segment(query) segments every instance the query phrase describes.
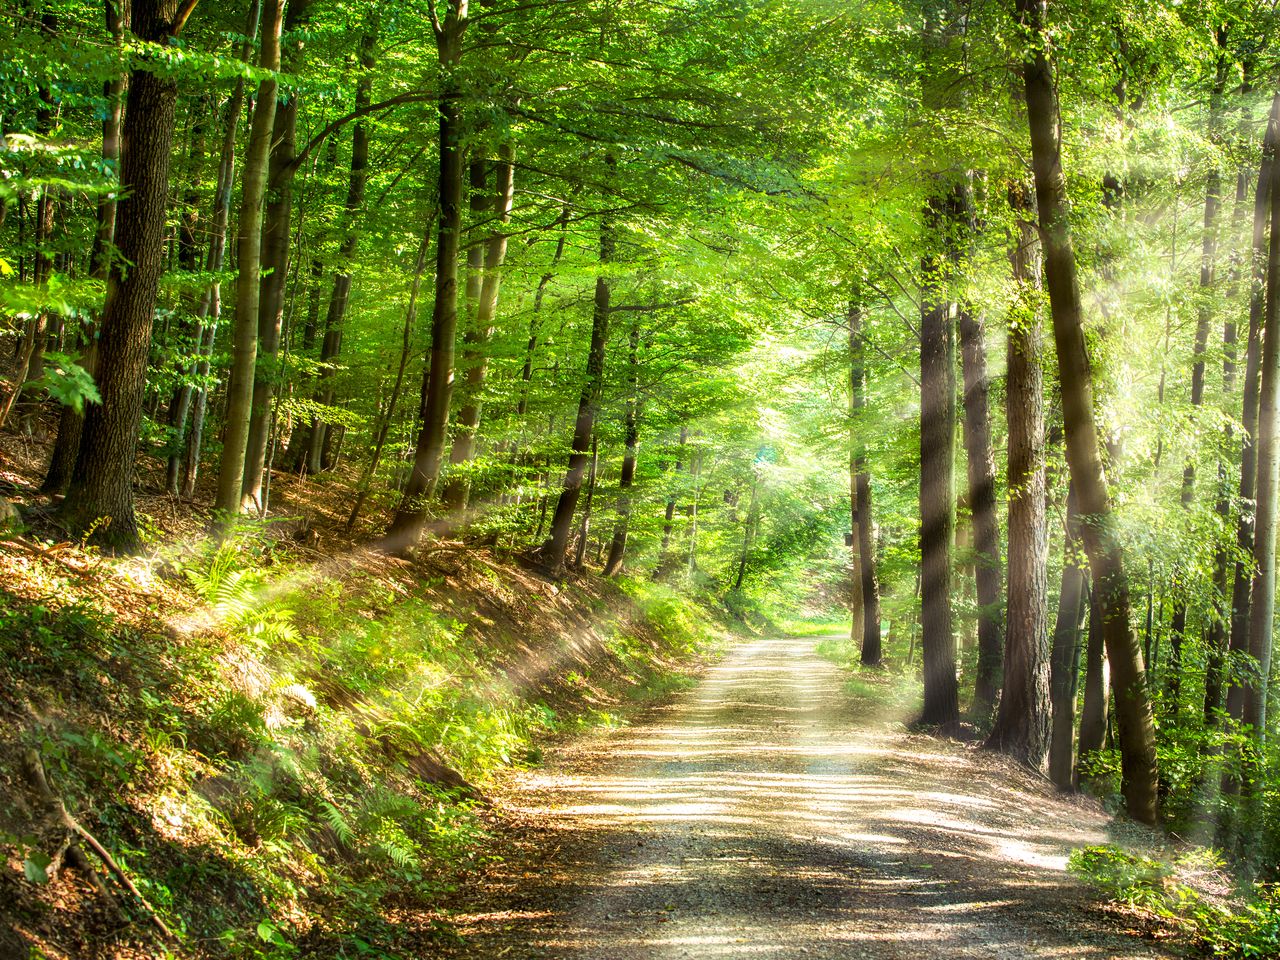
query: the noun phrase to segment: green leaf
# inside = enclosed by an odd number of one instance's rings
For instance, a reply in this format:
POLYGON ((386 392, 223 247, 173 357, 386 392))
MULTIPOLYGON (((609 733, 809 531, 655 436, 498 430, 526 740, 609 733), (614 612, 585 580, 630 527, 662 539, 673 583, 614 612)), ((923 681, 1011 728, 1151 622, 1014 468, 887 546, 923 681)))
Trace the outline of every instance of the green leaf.
POLYGON ((24 861, 23 866, 24 875, 28 881, 38 884, 43 884, 49 881, 47 870, 52 861, 48 855, 39 851, 31 853, 24 861))

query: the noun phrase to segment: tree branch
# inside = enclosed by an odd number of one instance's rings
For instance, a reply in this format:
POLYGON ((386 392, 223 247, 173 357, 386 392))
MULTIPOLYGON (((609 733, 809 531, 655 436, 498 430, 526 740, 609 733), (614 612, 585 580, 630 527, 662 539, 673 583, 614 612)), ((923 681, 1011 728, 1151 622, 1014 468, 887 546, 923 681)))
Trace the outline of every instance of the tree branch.
POLYGON ((347 114, 332 121, 316 134, 294 158, 280 169, 269 186, 275 188, 288 181, 305 162, 309 155, 331 135, 348 123, 370 114, 390 109, 403 104, 433 101, 437 95, 433 93, 407 93, 353 110, 347 114))

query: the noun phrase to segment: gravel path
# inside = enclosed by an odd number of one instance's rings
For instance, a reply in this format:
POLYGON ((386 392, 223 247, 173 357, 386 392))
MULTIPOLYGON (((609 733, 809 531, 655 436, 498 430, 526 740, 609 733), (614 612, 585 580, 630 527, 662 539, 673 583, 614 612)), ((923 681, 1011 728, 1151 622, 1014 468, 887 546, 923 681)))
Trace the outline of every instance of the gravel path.
POLYGON ((467 940, 458 956, 619 960, 638 958, 1114 958, 1172 956, 1167 949, 1125 933, 1063 869, 1071 847, 1104 841, 1107 819, 1086 803, 1061 800, 1044 784, 991 754, 904 732, 902 718, 844 693, 839 670, 813 653, 814 639, 787 638, 750 642, 733 649, 698 686, 644 724, 565 746, 544 768, 519 775, 499 802, 529 827, 522 853, 494 871, 483 892, 456 917, 467 940))

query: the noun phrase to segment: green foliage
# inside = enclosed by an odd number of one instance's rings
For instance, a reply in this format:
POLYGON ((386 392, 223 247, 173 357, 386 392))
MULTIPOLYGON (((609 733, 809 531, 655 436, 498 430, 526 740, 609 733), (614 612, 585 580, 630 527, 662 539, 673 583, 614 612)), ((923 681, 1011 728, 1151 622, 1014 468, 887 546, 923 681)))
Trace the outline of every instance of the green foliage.
POLYGON ((1220 894, 1211 898, 1192 883, 1207 876, 1221 876, 1222 860, 1212 852, 1195 848, 1165 861, 1109 845, 1082 848, 1070 857, 1070 870, 1100 888, 1115 901, 1134 907, 1179 927, 1211 956, 1226 958, 1262 958, 1275 956, 1280 947, 1280 887, 1258 883, 1238 896, 1224 899, 1220 894))
POLYGON ((45 390, 51 398, 62 405, 69 406, 78 413, 82 413, 86 403, 101 403, 101 397, 92 376, 70 356, 55 352, 47 352, 44 357, 45 369, 42 377, 29 382, 25 390, 45 390))

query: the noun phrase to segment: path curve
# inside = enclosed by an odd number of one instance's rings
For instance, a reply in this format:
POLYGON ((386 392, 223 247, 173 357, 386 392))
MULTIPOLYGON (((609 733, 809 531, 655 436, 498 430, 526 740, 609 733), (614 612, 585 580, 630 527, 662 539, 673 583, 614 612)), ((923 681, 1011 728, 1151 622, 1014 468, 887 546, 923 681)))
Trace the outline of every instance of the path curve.
POLYGON ((542 769, 521 773, 502 796, 502 805, 536 827, 528 860, 492 877, 486 898, 457 917, 468 943, 459 956, 588 960, 692 958, 1115 958, 1173 956, 1156 945, 1122 933, 1064 868, 1071 848, 1104 841, 1107 819, 1085 802, 1068 801, 1000 757, 906 732, 900 718, 847 696, 839 669, 814 654, 815 639, 784 638, 744 642, 708 671, 700 684, 647 722, 566 746, 542 769))

